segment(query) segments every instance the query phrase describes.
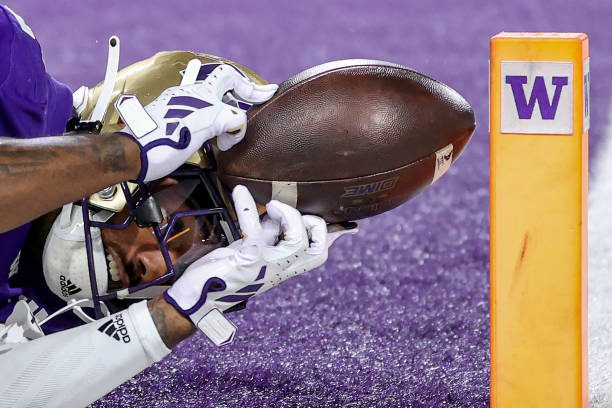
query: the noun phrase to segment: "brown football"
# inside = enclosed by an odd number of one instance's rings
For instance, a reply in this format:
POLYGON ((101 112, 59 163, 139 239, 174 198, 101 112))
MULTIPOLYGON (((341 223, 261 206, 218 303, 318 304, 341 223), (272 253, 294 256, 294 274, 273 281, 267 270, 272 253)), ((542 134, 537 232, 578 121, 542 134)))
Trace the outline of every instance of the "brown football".
POLYGON ((469 103, 457 92, 448 86, 416 71, 392 63, 370 60, 346 60, 327 63, 306 70, 285 81, 270 101, 249 111, 247 135, 243 141, 231 149, 218 155, 218 170, 221 181, 229 188, 242 184, 248 187, 257 202, 262 203, 277 199, 295 206, 303 213, 319 215, 331 223, 370 217, 392 209, 412 198, 443 174, 464 149, 475 128, 474 113, 469 103))

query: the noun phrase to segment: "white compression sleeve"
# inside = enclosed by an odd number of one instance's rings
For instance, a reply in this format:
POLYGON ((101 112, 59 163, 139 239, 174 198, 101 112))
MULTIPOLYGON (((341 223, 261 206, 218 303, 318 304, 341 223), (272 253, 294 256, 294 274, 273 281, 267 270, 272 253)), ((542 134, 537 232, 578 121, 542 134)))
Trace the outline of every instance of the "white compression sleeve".
POLYGON ((165 357, 170 351, 164 344, 158 333, 147 307, 146 301, 132 305, 127 310, 89 324, 43 337, 18 346, 0 356, 0 407, 83 407, 98 399, 146 368, 165 357))

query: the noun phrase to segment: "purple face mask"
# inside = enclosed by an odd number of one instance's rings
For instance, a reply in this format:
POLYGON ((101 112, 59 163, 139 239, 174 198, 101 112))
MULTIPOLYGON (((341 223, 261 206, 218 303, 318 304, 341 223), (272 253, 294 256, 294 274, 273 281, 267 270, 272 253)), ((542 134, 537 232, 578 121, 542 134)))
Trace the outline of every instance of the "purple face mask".
POLYGON ((116 299, 148 299, 161 293, 175 281, 189 264, 218 247, 227 245, 240 237, 238 229, 210 178, 209 170, 187 165, 168 176, 174 183, 167 187, 160 187, 161 183, 138 184, 137 188, 130 188, 127 183, 121 183, 115 192, 125 198, 125 206, 119 213, 101 209, 87 199, 81 200, 80 205, 71 205, 69 217, 65 214, 59 216, 48 238, 43 257, 46 267, 45 276, 52 291, 60 297, 67 300, 91 299, 93 303, 93 314, 96 319, 103 316, 104 302, 116 299), (102 239, 105 230, 114 230, 106 236, 136 229, 146 229, 151 241, 155 242, 163 260, 164 272, 149 280, 136 282, 130 274, 130 286, 122 285, 116 289, 108 289, 117 285, 117 267, 107 242, 102 239), (61 252, 68 255, 57 256, 61 252))

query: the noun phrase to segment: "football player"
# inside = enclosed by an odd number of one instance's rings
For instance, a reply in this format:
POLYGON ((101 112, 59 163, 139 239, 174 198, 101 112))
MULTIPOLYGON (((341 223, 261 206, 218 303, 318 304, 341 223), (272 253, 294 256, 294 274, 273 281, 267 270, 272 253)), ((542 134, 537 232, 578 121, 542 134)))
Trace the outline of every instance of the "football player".
POLYGON ((245 137, 246 108, 269 99, 277 89, 244 68, 215 57, 192 53, 162 53, 117 73, 119 39, 109 41, 109 61, 105 82, 92 90, 83 87, 75 93, 46 74, 39 45, 23 19, 5 7, 0 7, 0 54, 6 56, 0 62, 0 133, 0 209, 4 215, 0 221, 0 356, 0 406, 86 406, 166 355, 181 341, 200 328, 215 345, 230 343, 236 330, 225 314, 243 308, 249 299, 294 276, 320 266, 327 258, 329 245, 344 231, 330 233, 322 218, 301 215, 296 209, 275 200, 265 206, 265 218, 245 187, 235 187, 230 201, 216 180, 213 148, 228 149, 245 137), (72 134, 44 137, 62 134, 68 121, 72 134), (207 142, 216 136, 216 148, 207 142))

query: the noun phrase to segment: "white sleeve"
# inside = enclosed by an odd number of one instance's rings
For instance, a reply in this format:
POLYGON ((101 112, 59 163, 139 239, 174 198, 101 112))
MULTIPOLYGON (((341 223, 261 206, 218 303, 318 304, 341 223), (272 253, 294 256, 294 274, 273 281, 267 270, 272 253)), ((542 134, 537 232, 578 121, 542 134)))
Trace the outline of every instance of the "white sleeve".
POLYGON ((165 345, 159 335, 150 314, 145 301, 133 305, 127 310, 82 326, 46 336, 17 346, 4 354, 0 354, 0 407, 83 407, 95 401, 138 373, 168 355, 170 351, 165 345))

